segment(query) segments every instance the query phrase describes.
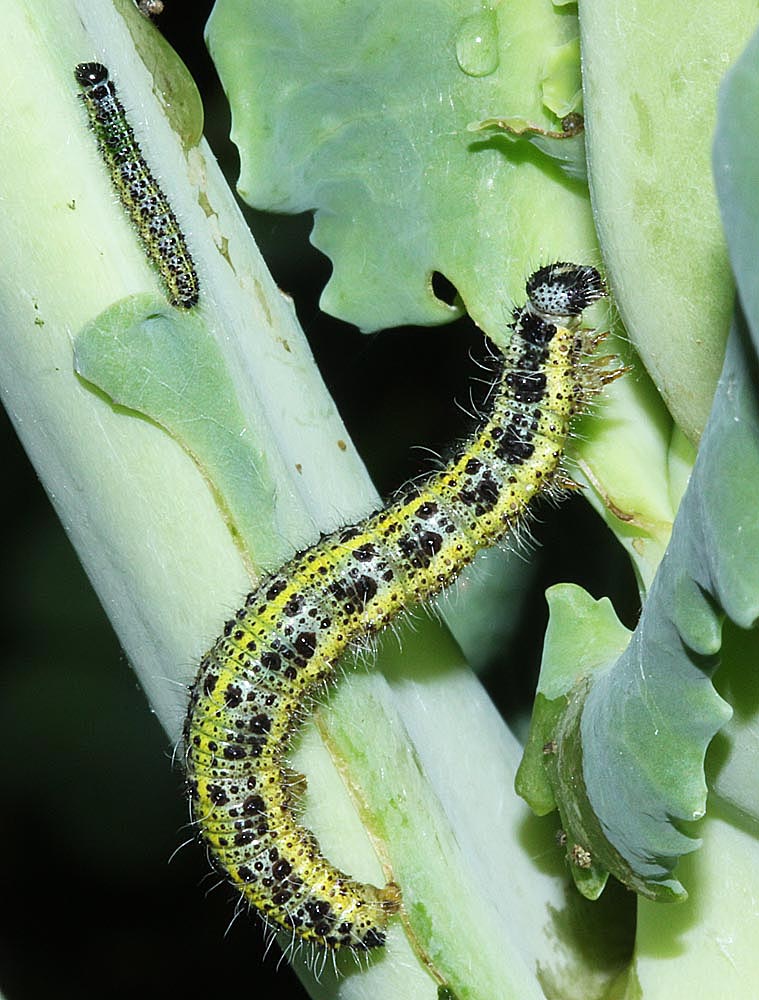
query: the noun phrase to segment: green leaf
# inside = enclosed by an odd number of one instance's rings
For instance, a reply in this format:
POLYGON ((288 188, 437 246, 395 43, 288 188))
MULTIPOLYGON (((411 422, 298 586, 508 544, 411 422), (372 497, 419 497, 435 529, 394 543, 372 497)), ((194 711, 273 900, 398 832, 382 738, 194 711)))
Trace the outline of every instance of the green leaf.
MULTIPOLYGON (((678 826, 703 816, 707 797, 702 763, 709 741, 730 716, 729 706, 716 694, 709 678, 717 664, 723 613, 742 628, 752 627, 759 616, 759 521, 755 499, 759 485, 759 410, 753 381, 756 365, 740 309, 729 340, 725 366, 692 476, 676 518, 670 543, 629 646, 615 663, 583 665, 582 657, 602 643, 603 631, 590 621, 581 642, 575 642, 564 618, 552 614, 550 636, 563 627, 563 643, 547 642, 539 689, 549 701, 566 698, 559 712, 548 713, 545 704, 536 715, 522 785, 543 811, 549 801, 545 781, 534 775, 538 765, 536 746, 555 741, 545 772, 567 830, 570 848, 575 842, 588 852, 593 867, 609 870, 633 889, 652 898, 668 898, 684 891, 671 872, 680 856, 698 844, 678 826)), ((600 873, 592 869, 592 884, 585 886, 587 870, 574 868, 580 890, 598 891, 600 873)))
POLYGON ((581 27, 589 176, 598 233, 611 286, 629 335, 677 423, 692 441, 697 441, 706 421, 722 363, 732 307, 732 282, 711 173, 710 146, 715 121, 717 87, 727 66, 737 57, 757 22, 756 0, 637 0, 598 0, 582 6, 581 27))
POLYGON ((582 106, 582 84, 580 68, 580 37, 574 37, 564 44, 549 51, 545 66, 545 74, 543 80, 543 99, 545 104, 559 119, 563 119, 568 115, 578 112, 582 106))
POLYGON ((720 92, 718 124, 714 140, 713 159, 715 179, 732 266, 755 345, 759 346, 759 284, 756 277, 756 255, 759 242, 759 201, 756 196, 759 182, 759 122, 756 111, 759 106, 759 31, 757 31, 739 59, 726 76, 720 92))
POLYGON ((181 313, 151 295, 136 295, 114 304, 80 332, 75 341, 75 367, 78 374, 104 392, 117 405, 147 416, 177 440, 198 466, 214 496, 243 555, 267 566, 281 558, 277 541, 271 539, 270 525, 275 516, 275 485, 263 451, 256 444, 243 415, 235 389, 216 341, 210 336, 197 312, 181 313))
POLYGON ((489 118, 518 118, 550 131, 561 125, 544 104, 544 86, 549 85, 551 102, 577 86, 576 14, 556 10, 550 0, 517 0, 487 8, 474 0, 375 3, 369 0, 327 7, 304 0, 252 5, 246 0, 219 0, 209 23, 208 42, 233 110, 233 136, 241 155, 240 193, 258 208, 295 212, 316 209, 312 241, 332 259, 333 274, 322 296, 322 308, 367 330, 407 323, 438 324, 459 315, 460 309, 438 300, 430 284, 435 271, 451 280, 472 318, 494 338, 504 340, 510 301, 521 298, 526 267, 549 258, 586 260, 597 255, 590 208, 585 184, 564 178, 559 167, 525 141, 471 136, 467 124, 489 118))
POLYGON ((579 681, 614 662, 628 645, 630 634, 618 621, 610 601, 605 598, 596 602, 579 586, 567 584, 552 587, 546 593, 550 614, 549 625, 545 639, 541 671, 529 736, 517 777, 517 790, 539 816, 556 809, 553 783, 548 774, 547 763, 556 756, 556 728, 568 706, 567 698, 579 681), (578 650, 583 651, 578 659, 578 650))

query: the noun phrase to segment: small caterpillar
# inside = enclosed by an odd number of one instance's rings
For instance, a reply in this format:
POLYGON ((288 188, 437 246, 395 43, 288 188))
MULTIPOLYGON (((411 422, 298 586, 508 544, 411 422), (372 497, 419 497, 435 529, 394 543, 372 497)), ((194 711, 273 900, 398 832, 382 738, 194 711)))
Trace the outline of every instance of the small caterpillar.
POLYGON ((87 109, 92 129, 116 190, 138 233, 149 258, 160 274, 166 286, 171 304, 176 307, 190 309, 198 303, 199 285, 193 262, 174 212, 147 164, 106 67, 96 62, 77 64, 74 75, 82 91, 81 97, 87 109))
POLYGON ((600 276, 593 268, 558 262, 536 271, 527 282, 527 304, 514 312, 511 337, 481 425, 443 468, 418 485, 406 487, 394 501, 356 526, 344 527, 298 555, 256 588, 202 661, 192 689, 184 731, 189 790, 194 818, 215 861, 267 919, 303 939, 330 948, 370 949, 384 944, 388 919, 400 906, 400 889, 392 882, 382 889, 352 880, 324 858, 312 833, 299 825, 284 756, 316 688, 333 677, 337 661, 349 645, 381 629, 405 607, 430 598, 451 582, 482 548, 494 544, 519 522, 536 493, 568 485, 559 470, 572 420, 596 393, 623 370, 606 368, 610 358, 587 358, 603 337, 579 326, 582 311, 605 294, 600 276))

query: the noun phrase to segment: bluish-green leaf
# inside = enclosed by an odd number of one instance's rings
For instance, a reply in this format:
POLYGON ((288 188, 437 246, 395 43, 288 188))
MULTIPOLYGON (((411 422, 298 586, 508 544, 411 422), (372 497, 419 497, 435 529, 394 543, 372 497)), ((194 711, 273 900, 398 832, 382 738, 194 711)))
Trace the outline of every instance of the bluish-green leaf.
MULTIPOLYGON (((759 34, 727 77, 721 97, 714 160, 726 237, 746 314, 737 306, 721 378, 692 476, 676 519, 670 543, 629 646, 616 662, 571 678, 571 666, 598 641, 598 627, 588 627, 583 645, 558 650, 549 640, 562 625, 562 616, 552 615, 540 687, 553 695, 538 697, 530 742, 520 774, 520 789, 536 809, 545 812, 556 802, 567 828, 568 846, 581 837, 592 859, 644 894, 657 899, 684 891, 671 873, 679 857, 699 844, 682 825, 705 813, 704 754, 714 734, 730 717, 729 707, 716 693, 710 681, 721 650, 724 616, 730 620, 726 677, 720 680, 726 695, 735 697, 740 714, 716 744, 711 769, 716 794, 755 823, 758 803, 750 779, 755 746, 753 644, 747 632, 759 618, 759 522, 759 418, 757 358, 749 336, 759 330, 759 296, 756 263, 759 252, 759 214, 756 209, 756 191, 759 187, 759 138, 755 110, 759 96, 759 34), (545 759, 538 751, 548 743, 552 752, 545 759)), ((578 884, 595 892, 601 884, 598 878, 590 886, 587 871, 579 873, 578 884)))
POLYGON ((517 0, 485 7, 477 0, 388 0, 380 5, 372 0, 325 6, 305 0, 283 0, 275 4, 252 4, 247 0, 218 0, 209 24, 208 41, 232 108, 234 138, 241 155, 240 193, 253 206, 278 211, 316 210, 313 243, 331 257, 334 271, 322 297, 322 308, 369 330, 406 323, 434 324, 452 319, 459 311, 435 297, 430 280, 439 271, 453 283, 474 320, 491 335, 504 337, 510 303, 522 296, 526 270, 549 258, 586 260, 597 255, 586 185, 563 177, 560 168, 528 142, 472 135, 467 125, 488 118, 519 118, 549 131, 561 128, 559 117, 548 109, 576 106, 579 75, 576 15, 545 0, 517 0))
MULTIPOLYGON (((759 616, 759 506, 759 405, 756 398, 755 359, 739 309, 729 341, 727 358, 691 480, 676 518, 670 543, 629 646, 618 660, 593 671, 583 667, 582 657, 598 642, 599 628, 585 628, 582 642, 573 643, 571 633, 559 648, 547 641, 540 687, 555 702, 559 694, 567 701, 546 720, 544 712, 535 716, 531 758, 526 757, 521 785, 544 811, 548 802, 545 784, 533 772, 540 764, 534 747, 553 741, 545 772, 568 834, 568 848, 579 843, 592 860, 638 891, 653 898, 666 898, 684 891, 671 873, 679 857, 699 844, 679 827, 704 815, 706 799, 703 759, 712 737, 731 715, 727 704, 716 694, 710 679, 718 660, 723 614, 745 629, 753 626, 759 616)), ((590 867, 572 870, 582 890, 590 867)), ((560 629, 563 619, 552 616, 551 629, 560 629)), ((598 891, 598 877, 594 879, 589 891, 598 891)))
POLYGON ((577 685, 615 661, 627 646, 631 634, 619 622, 609 599, 595 601, 579 586, 566 584, 552 587, 546 594, 550 612, 549 627, 545 638, 542 667, 533 713, 529 737, 517 778, 517 789, 537 814, 544 815, 557 807, 549 774, 558 748, 555 739, 557 725, 568 708, 568 700, 577 685))

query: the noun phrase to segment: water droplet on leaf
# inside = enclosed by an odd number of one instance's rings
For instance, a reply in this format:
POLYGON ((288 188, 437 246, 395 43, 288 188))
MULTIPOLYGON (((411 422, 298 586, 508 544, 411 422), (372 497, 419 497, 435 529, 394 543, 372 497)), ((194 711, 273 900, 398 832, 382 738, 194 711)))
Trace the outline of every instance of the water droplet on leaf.
POLYGON ((499 62, 498 41, 498 30, 495 10, 487 8, 465 18, 460 25, 456 41, 456 55, 459 66, 468 75, 478 77, 489 75, 497 68, 499 62))

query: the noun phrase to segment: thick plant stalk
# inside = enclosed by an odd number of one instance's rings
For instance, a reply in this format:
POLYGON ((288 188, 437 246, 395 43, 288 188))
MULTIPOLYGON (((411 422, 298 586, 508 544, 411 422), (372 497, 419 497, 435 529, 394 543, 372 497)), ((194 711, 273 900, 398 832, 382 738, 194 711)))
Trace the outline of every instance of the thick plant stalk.
MULTIPOLYGON (((6 9, 0 76, 5 97, 2 143, 4 261, 0 286, 3 343, 0 370, 3 400, 172 743, 177 739, 195 662, 262 565, 275 565, 337 522, 360 518, 377 499, 369 482, 349 439, 322 384, 289 302, 275 288, 205 143, 185 150, 160 110, 154 79, 134 48, 128 3, 123 20, 108 0, 82 0, 52 5, 36 0, 6 9), (160 426, 117 408, 75 374, 73 343, 84 327, 116 323, 111 305, 141 295, 159 311, 165 306, 159 284, 113 194, 77 97, 73 67, 94 57, 108 66, 136 123, 146 159, 160 166, 160 179, 186 233, 201 282, 200 320, 214 345, 261 458, 262 504, 270 503, 269 528, 250 547, 235 540, 214 492, 186 451, 160 426)), ((546 845, 524 847, 524 808, 509 795, 519 749, 453 647, 443 639, 416 645, 411 638, 405 649, 420 673, 386 662, 391 681, 366 673, 343 685, 320 724, 350 788, 361 788, 362 815, 405 887, 411 939, 395 928, 384 960, 362 974, 339 979, 330 994, 433 998, 441 981, 473 997, 542 997, 535 969, 556 952, 547 911, 563 908, 563 881, 533 864, 546 845), (445 735, 453 717, 467 749, 463 754, 445 735), (512 899, 522 900, 522 920, 514 927, 512 899)), ((326 850, 362 878, 376 878, 379 866, 356 811, 311 730, 295 764, 310 774, 315 827, 326 850)))

